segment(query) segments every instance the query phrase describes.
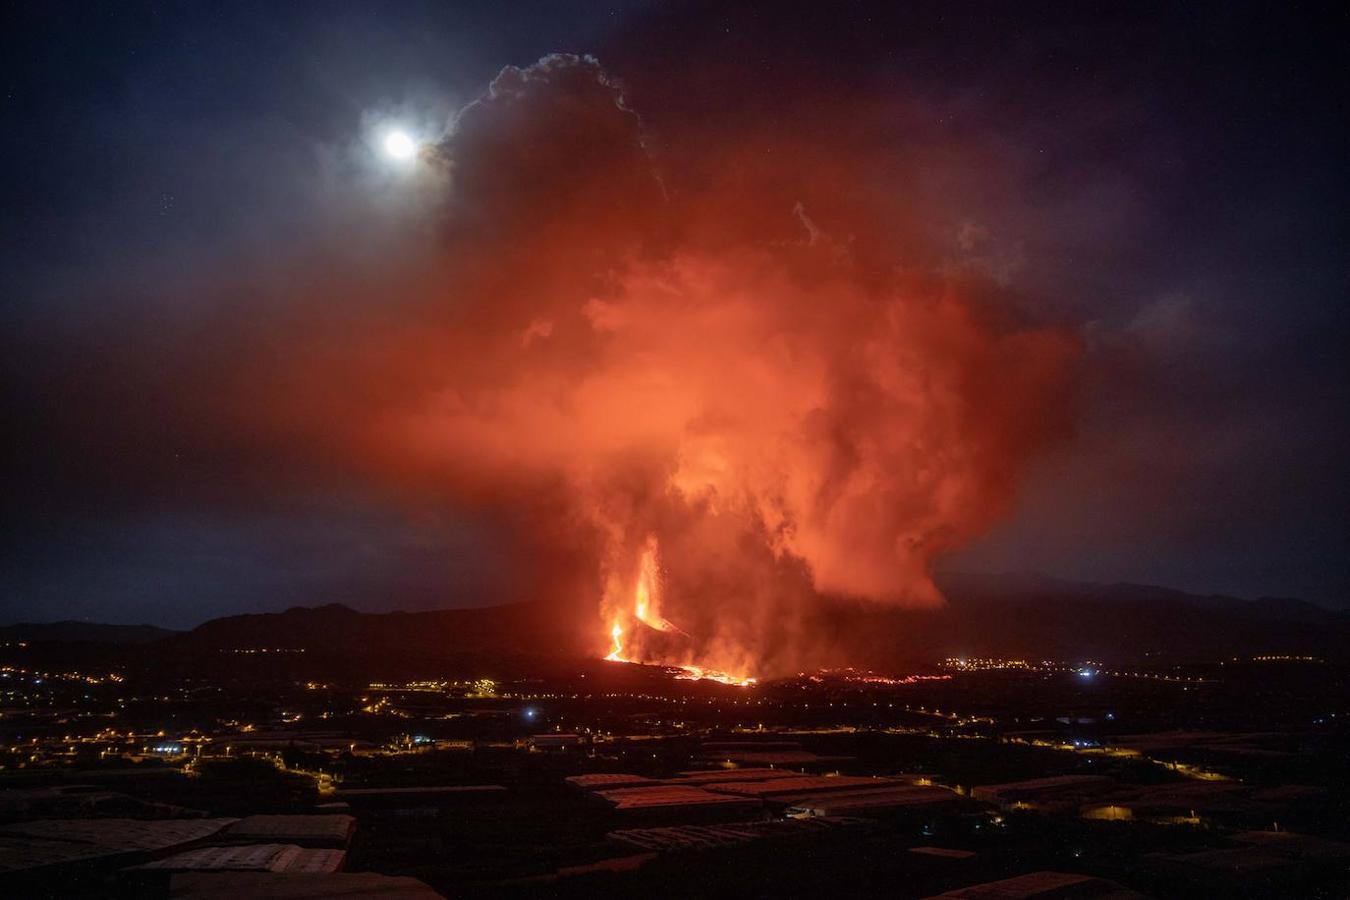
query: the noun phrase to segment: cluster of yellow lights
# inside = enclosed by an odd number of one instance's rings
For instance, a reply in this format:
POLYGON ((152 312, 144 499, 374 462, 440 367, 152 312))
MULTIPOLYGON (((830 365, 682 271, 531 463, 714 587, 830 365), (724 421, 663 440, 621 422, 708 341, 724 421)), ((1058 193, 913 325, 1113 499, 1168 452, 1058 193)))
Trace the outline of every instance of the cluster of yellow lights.
POLYGON ((941 667, 966 671, 1011 669, 1025 669, 1033 667, 1024 659, 978 658, 967 658, 949 657, 942 662, 941 667))
POLYGON ((90 675, 76 671, 64 672, 51 672, 6 665, 0 667, 0 673, 7 677, 16 676, 21 678, 28 677, 45 680, 73 681, 91 685, 97 685, 106 682, 121 683, 124 679, 122 675, 110 672, 106 676, 90 675))
POLYGON ((223 650, 220 652, 230 652, 235 654, 250 655, 274 653, 280 654, 285 653, 306 653, 306 648, 272 648, 265 647, 261 648, 236 648, 229 650, 223 650))
POLYGON ((422 680, 396 683, 372 682, 368 684, 367 689, 373 692, 410 692, 441 693, 460 688, 466 688, 468 697, 488 698, 498 696, 498 682, 491 678, 481 677, 470 681, 446 680, 422 680))
MULTIPOLYGON (((1047 672, 1068 672, 1083 675, 1103 675, 1121 678, 1133 678, 1167 682, 1198 684, 1208 682, 1206 678, 1164 674, 1157 672, 1118 670, 1106 668, 1101 661, 1087 660, 1077 663, 1068 663, 1045 660, 1035 663, 1020 659, 982 658, 967 658, 949 657, 940 664, 941 668, 964 672, 1014 669, 1047 672)), ((1293 657, 1270 657, 1270 659, 1296 659, 1293 657)))

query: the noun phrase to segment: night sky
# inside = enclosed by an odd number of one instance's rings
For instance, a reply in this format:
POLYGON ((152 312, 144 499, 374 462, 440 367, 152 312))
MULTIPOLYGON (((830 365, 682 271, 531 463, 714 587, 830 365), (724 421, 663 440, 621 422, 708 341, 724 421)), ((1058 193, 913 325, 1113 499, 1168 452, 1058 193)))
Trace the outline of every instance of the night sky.
MULTIPOLYGON (((1348 314, 1345 48, 1350 37, 1344 5, 563 3, 5 3, 0 27, 0 354, 7 436, 0 620, 75 618, 186 627, 221 614, 341 601, 365 609, 421 609, 520 600, 587 567, 546 501, 521 505, 525 489, 478 491, 469 465, 428 477, 419 449, 393 451, 389 410, 467 379, 484 379, 496 360, 460 367, 482 297, 463 300, 461 271, 565 259, 527 283, 530 292, 577 273, 592 247, 641 231, 642 252, 720 242, 777 248, 805 233, 894 269, 976 280, 1020 315, 1071 336, 1077 359, 1054 389, 1037 387, 1056 418, 1017 443, 1016 491, 959 524, 938 569, 1154 583, 1201 593, 1295 597, 1350 606, 1350 314, 1348 314), (479 105, 505 66, 521 68, 562 99, 534 108, 479 105), (691 222, 725 222, 703 208, 752 180, 723 236, 673 236, 691 222), (381 151, 383 133, 403 127, 430 149, 410 172, 381 151), (551 128, 581 150, 539 161, 551 128), (623 98, 600 117, 588 100, 599 82, 623 98)), ((524 342, 565 339, 555 318, 530 323, 524 342)), ((585 277, 613 270, 598 251, 585 277)))

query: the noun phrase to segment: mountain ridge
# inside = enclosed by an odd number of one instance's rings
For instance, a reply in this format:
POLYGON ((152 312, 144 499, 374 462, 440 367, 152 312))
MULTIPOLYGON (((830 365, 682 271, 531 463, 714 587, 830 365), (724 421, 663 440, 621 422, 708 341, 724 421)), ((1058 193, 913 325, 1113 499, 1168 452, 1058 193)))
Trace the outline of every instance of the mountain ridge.
MULTIPOLYGON (((1026 572, 1001 575, 944 574, 938 581, 949 603, 930 611, 891 607, 855 600, 822 601, 807 612, 804 623, 825 664, 851 664, 878 667, 965 654, 1067 659, 1219 659, 1227 656, 1286 653, 1344 659, 1350 651, 1350 613, 1290 598, 1239 599, 1220 595, 1199 595, 1153 585, 1079 583, 1026 572)), ((0 637, 28 634, 30 640, 71 640, 72 626, 82 626, 86 639, 103 627, 107 643, 140 643, 178 658, 219 651, 303 650, 309 653, 353 659, 594 657, 601 625, 594 609, 529 601, 490 606, 417 611, 366 612, 341 603, 219 617, 182 633, 146 626, 98 626, 90 622, 0 627, 0 637)))
POLYGON ((88 622, 76 620, 62 620, 48 623, 23 622, 0 626, 0 641, 135 644, 151 643, 181 632, 148 624, 115 624, 88 622))

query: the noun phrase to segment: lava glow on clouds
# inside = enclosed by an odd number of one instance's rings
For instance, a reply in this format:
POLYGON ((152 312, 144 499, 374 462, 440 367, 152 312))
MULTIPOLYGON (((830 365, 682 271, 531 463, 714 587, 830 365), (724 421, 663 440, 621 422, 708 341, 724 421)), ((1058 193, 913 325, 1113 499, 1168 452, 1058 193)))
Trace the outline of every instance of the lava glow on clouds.
POLYGON ((404 297, 359 324, 308 328, 252 384, 279 397, 260 414, 310 447, 324 444, 411 497, 423 493, 503 512, 521 541, 521 566, 537 568, 538 592, 588 592, 596 609, 585 626, 596 654, 709 669, 739 677, 796 672, 817 662, 800 611, 823 594, 917 607, 941 603, 929 573, 935 560, 986 529, 1007 507, 1027 459, 1066 431, 1079 340, 1072 330, 1029 323, 994 284, 952 264, 924 237, 943 213, 904 195, 903 179, 920 177, 914 149, 898 164, 859 139, 854 128, 649 135, 615 83, 593 59, 554 55, 526 69, 507 68, 422 159, 442 172, 437 249, 404 297), (579 582, 550 577, 550 559, 581 559, 579 582), (900 167, 898 184, 879 181, 884 165, 900 167))

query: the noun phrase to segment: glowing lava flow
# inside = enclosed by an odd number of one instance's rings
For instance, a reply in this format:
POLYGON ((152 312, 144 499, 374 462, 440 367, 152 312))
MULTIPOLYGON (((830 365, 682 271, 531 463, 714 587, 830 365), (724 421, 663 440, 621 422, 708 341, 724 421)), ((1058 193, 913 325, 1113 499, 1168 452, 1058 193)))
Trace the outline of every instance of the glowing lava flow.
MULTIPOLYGON (((659 615, 659 565, 656 540, 654 536, 648 538, 641 558, 638 579, 634 594, 633 619, 654 630, 689 635, 659 615)), ((684 680, 711 680, 730 685, 749 686, 757 683, 755 678, 734 676, 718 670, 695 665, 655 663, 680 672, 674 677, 684 680)), ((644 661, 625 657, 623 642, 624 629, 622 621, 614 620, 610 631, 612 650, 604 659, 608 661, 640 664, 644 661)))
POLYGON ((681 674, 675 676, 679 680, 711 680, 730 685, 741 687, 748 687, 757 683, 757 679, 752 677, 740 677, 731 675, 715 670, 697 666, 682 665, 671 667, 681 670, 681 674))
POLYGON ((622 628, 620 624, 616 622, 611 629, 612 647, 611 651, 604 659, 608 661, 621 662, 629 662, 629 660, 624 659, 622 655, 622 628))

